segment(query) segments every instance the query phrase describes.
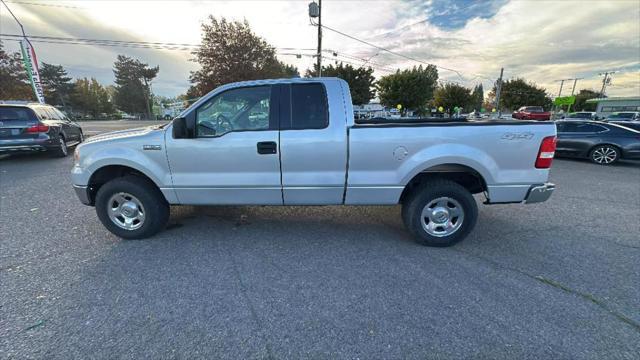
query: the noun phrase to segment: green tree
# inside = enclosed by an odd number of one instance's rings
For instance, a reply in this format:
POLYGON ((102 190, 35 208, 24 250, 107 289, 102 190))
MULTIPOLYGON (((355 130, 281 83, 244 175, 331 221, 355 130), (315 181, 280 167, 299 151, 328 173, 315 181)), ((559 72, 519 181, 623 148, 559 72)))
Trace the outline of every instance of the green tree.
MULTIPOLYGON (((513 110, 523 106, 542 106, 547 110, 551 108, 552 104, 552 100, 546 93, 546 89, 539 87, 533 83, 527 82, 524 78, 509 79, 503 83, 500 99, 500 108, 513 110)), ((490 98, 495 98, 496 88, 494 86, 489 95, 490 98)))
POLYGON ((1 40, 0 42, 0 99, 5 100, 27 100, 31 101, 35 100, 35 96, 31 87, 27 73, 24 67, 20 52, 9 53, 5 52, 1 40))
POLYGON ((159 71, 159 67, 149 67, 149 65, 138 60, 122 55, 118 55, 114 67, 116 91, 115 103, 120 110, 133 114, 140 113, 144 113, 148 119, 151 115, 151 103, 152 99, 151 86, 151 82, 157 75, 159 71))
POLYGON ((406 109, 416 110, 419 114, 426 112, 428 103, 433 97, 434 91, 437 85, 438 75, 437 69, 433 64, 423 68, 421 65, 408 70, 399 70, 393 74, 381 77, 377 83, 377 89, 381 103, 386 106, 393 107, 400 104, 406 109))
POLYGON ((80 79, 77 79, 73 87, 73 91, 70 96, 70 99, 76 112, 79 112, 84 115, 90 115, 94 117, 99 117, 102 113, 111 114, 115 111, 112 99, 110 98, 108 90, 104 87, 94 78, 84 78, 80 79))
MULTIPOLYGON (((331 77, 337 77, 346 81, 349 85, 353 104, 359 105, 366 104, 375 96, 375 78, 373 75, 374 70, 370 67, 367 68, 361 67, 356 68, 351 65, 340 62, 334 66, 333 63, 322 67, 322 76, 331 77)), ((313 69, 307 69, 304 77, 314 77, 317 73, 317 64, 314 64, 313 69)))
POLYGON ((434 95, 434 103, 436 107, 442 106, 450 116, 453 112, 455 107, 468 108, 472 105, 472 97, 470 89, 454 83, 446 83, 437 88, 434 95))
POLYGON ((474 88, 471 94, 471 98, 470 107, 466 110, 473 111, 479 111, 483 107, 484 97, 483 85, 481 84, 477 84, 474 88))
POLYGON ((43 62, 40 71, 41 80, 43 87, 46 103, 53 105, 61 105, 65 107, 68 100, 69 96, 73 89, 72 79, 68 76, 67 72, 62 65, 54 65, 43 62))
POLYGON ((571 107, 576 111, 595 111, 597 103, 586 103, 587 100, 601 97, 601 93, 588 89, 582 89, 576 96, 575 104, 571 107))
POLYGON ((195 56, 192 60, 200 64, 201 69, 191 72, 190 79, 192 85, 187 94, 189 98, 202 96, 217 87, 230 82, 271 78, 299 76, 297 68, 283 63, 276 58, 275 49, 262 38, 253 33, 248 22, 230 21, 209 16, 209 22, 202 24, 202 37, 201 46, 191 53, 195 56))

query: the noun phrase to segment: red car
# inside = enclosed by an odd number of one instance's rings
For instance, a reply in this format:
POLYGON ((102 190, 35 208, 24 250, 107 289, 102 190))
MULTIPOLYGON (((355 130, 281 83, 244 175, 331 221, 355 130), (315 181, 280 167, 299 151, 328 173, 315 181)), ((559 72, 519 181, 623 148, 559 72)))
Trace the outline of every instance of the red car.
POLYGON ((523 120, 551 120, 551 113, 544 111, 543 107, 539 106, 524 106, 515 111, 512 114, 512 118, 523 120))

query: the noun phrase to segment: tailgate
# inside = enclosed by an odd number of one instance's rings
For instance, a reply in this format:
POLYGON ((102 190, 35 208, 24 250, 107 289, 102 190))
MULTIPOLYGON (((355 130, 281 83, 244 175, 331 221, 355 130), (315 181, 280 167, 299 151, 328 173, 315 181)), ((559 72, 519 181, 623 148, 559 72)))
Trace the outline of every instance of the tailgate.
POLYGON ((39 122, 34 112, 30 109, 26 107, 14 107, 0 106, 0 140, 13 140, 34 138, 38 137, 38 133, 31 133, 27 132, 27 129, 32 126, 37 125, 39 122))

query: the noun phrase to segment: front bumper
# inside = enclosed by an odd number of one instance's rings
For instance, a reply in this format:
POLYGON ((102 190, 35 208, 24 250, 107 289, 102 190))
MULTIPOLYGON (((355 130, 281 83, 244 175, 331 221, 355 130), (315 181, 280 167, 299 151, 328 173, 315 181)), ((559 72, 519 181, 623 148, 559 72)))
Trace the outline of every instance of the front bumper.
POLYGON ((549 198, 555 189, 555 184, 551 183, 547 183, 540 185, 533 185, 529 190, 525 199, 525 203, 527 204, 543 202, 549 199, 549 198))
POLYGON ((93 205, 91 201, 91 197, 90 196, 88 187, 86 186, 73 185, 74 191, 75 189, 76 194, 80 201, 82 203, 86 205, 93 205))

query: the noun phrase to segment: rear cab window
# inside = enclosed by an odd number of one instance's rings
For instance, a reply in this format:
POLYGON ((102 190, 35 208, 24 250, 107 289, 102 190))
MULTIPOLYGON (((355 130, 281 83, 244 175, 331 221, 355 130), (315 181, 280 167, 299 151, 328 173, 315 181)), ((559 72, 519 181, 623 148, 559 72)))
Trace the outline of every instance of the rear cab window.
POLYGON ((281 130, 325 129, 329 124, 329 117, 327 96, 325 86, 321 83, 305 83, 303 84, 291 84, 290 89, 290 118, 285 117, 281 125, 281 130))

